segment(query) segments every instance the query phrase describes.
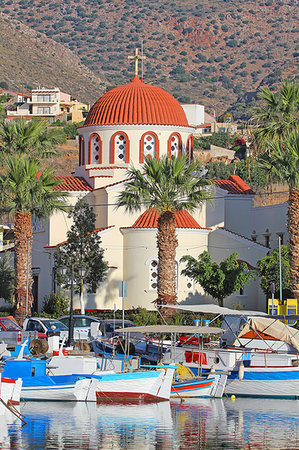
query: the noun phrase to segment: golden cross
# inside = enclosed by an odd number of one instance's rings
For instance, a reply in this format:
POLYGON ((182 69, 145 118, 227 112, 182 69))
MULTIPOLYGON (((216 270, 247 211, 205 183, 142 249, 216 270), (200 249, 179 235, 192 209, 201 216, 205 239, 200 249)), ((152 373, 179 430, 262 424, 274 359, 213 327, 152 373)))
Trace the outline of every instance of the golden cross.
POLYGON ((129 59, 135 60, 135 75, 139 76, 138 75, 138 60, 142 60, 146 58, 146 57, 142 55, 141 57, 139 54, 138 48, 136 48, 135 51, 135 55, 133 56, 128 56, 128 60, 129 59))

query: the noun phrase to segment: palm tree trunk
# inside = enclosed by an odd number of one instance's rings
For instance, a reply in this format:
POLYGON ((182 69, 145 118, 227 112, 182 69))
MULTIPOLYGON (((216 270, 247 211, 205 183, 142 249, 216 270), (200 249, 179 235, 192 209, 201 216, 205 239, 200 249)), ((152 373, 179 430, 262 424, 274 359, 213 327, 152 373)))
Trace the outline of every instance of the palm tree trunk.
POLYGON ((296 298, 299 299, 299 188, 291 188, 290 191, 289 201, 288 216, 288 230, 289 236, 290 258, 290 288, 296 298))
POLYGON ((32 300, 31 288, 33 280, 31 274, 31 258, 32 234, 31 213, 27 211, 17 211, 15 218, 15 228, 14 232, 15 242, 15 305, 16 309, 15 314, 16 319, 21 323, 26 318, 26 299, 27 277, 27 267, 29 263, 28 297, 28 306, 27 313, 30 315, 32 300), (28 259, 28 243, 29 245, 29 262, 28 259))
POLYGON ((174 213, 170 211, 166 211, 159 216, 158 223, 157 243, 158 251, 158 296, 157 303, 161 305, 166 304, 176 304, 176 263, 175 259, 176 253, 176 249, 178 245, 176 234, 175 220, 174 213))

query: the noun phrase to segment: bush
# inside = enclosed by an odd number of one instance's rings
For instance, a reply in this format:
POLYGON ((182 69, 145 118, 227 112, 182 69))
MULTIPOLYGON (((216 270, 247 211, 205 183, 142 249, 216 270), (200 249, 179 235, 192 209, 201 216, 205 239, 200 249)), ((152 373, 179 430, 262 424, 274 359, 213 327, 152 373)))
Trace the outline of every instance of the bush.
POLYGON ((43 306, 42 315, 49 315, 54 318, 60 317, 60 316, 64 315, 69 314, 69 300, 64 294, 60 293, 55 293, 53 292, 49 295, 44 297, 44 301, 43 306))
POLYGON ((68 139, 75 139, 78 134, 77 129, 77 124, 76 124, 72 122, 68 122, 64 125, 63 129, 68 139))

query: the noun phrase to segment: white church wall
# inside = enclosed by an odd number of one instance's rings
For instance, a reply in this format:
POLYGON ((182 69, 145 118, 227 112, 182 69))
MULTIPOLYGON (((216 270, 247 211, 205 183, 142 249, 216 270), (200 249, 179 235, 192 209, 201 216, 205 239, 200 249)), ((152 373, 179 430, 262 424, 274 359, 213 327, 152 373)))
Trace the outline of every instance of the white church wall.
POLYGON ((250 233, 256 236, 256 240, 260 243, 266 245, 266 236, 270 236, 269 237, 270 248, 274 248, 278 247, 278 236, 280 235, 283 239, 283 243, 287 244, 288 239, 287 226, 287 216, 288 204, 283 202, 283 204, 266 206, 252 208, 251 214, 252 220, 250 233))
POLYGON ((234 195, 228 195, 226 198, 225 204, 224 227, 229 230, 239 234, 246 237, 251 238, 252 222, 252 204, 253 200, 252 196, 234 195))
MULTIPOLYGON (((237 258, 248 263, 253 267, 256 267, 257 261, 266 256, 268 252, 267 248, 236 235, 225 230, 218 229, 209 234, 209 251, 212 260, 218 263, 227 258, 232 252, 237 252, 240 257, 237 258)), ((256 277, 250 284, 245 286, 242 296, 240 293, 233 294, 224 301, 224 306, 231 306, 240 304, 244 309, 261 310, 265 310, 265 297, 260 288, 260 280, 256 277)))

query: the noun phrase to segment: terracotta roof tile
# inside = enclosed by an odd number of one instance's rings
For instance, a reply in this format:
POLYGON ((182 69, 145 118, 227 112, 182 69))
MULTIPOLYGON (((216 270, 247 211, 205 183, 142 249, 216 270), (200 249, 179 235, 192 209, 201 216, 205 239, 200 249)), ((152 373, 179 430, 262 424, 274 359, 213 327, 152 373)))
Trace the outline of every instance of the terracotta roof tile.
MULTIPOLYGON (((132 227, 122 227, 125 228, 157 228, 158 220, 158 213, 155 208, 151 208, 144 212, 135 222, 132 227)), ((193 217, 186 211, 182 209, 182 211, 175 213, 175 217, 176 227, 178 228, 201 229, 206 229, 199 225, 193 217)))
POLYGON ((143 124, 172 125, 189 127, 185 113, 182 107, 176 99, 166 91, 158 87, 146 84, 141 81, 137 75, 131 82, 125 85, 117 87, 105 93, 93 106, 87 116, 84 126, 99 125, 143 124))
POLYGON ((230 175, 230 177, 226 180, 213 180, 215 184, 221 188, 221 189, 225 190, 230 194, 240 194, 253 195, 256 193, 237 175, 230 175))
POLYGON ((61 191, 91 191, 93 190, 83 177, 65 176, 54 176, 55 179, 60 181, 60 185, 59 185, 52 190, 61 191))

